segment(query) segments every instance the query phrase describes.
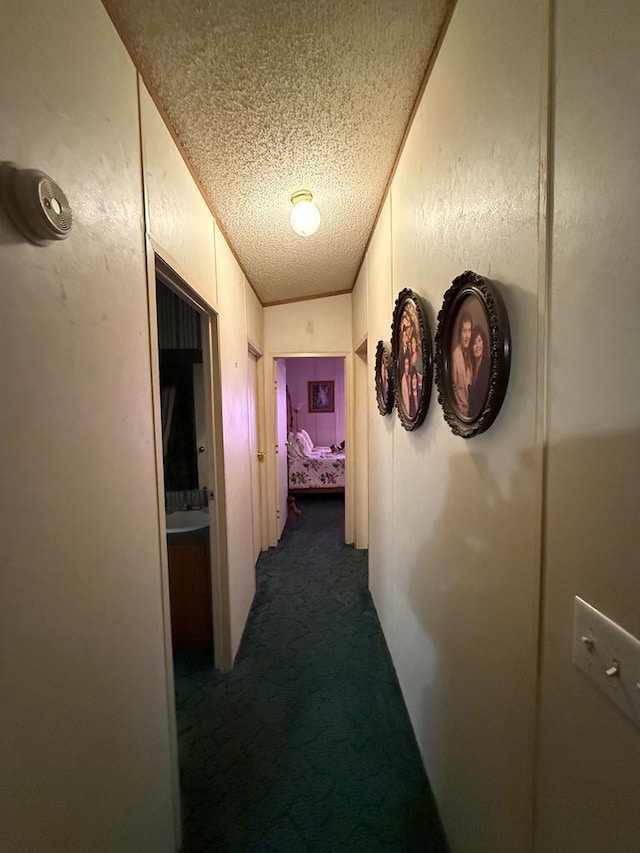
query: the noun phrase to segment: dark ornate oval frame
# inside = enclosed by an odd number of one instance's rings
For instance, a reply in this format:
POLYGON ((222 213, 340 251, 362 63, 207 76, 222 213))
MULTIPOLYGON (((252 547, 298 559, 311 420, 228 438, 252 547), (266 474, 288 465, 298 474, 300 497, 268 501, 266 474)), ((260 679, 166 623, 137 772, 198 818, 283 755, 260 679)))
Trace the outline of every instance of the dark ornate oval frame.
POLYGON ((381 415, 385 415, 392 412, 394 403, 393 378, 391 348, 390 343, 380 340, 377 345, 375 363, 375 380, 376 398, 378 409, 381 415), (386 394, 382 378, 382 365, 386 364, 387 379, 386 394))
POLYGON ((405 288, 398 293, 393 314, 391 347, 393 367, 392 373, 395 402, 399 418, 405 430, 412 431, 422 424, 428 411, 433 381, 433 356, 431 332, 427 314, 427 304, 424 298, 409 288, 405 288), (402 386, 403 364, 400 359, 401 339, 402 331, 400 327, 400 321, 406 306, 410 301, 415 307, 421 340, 420 345, 420 353, 422 360, 422 377, 420 385, 420 399, 416 413, 413 418, 406 410, 402 400, 402 386))
POLYGON ((494 282, 472 271, 466 271, 453 280, 451 287, 444 294, 442 307, 438 315, 438 324, 435 337, 435 376, 438 393, 438 400, 443 409, 444 417, 454 434, 468 438, 486 431, 496 419, 504 400, 509 380, 511 356, 511 340, 508 313, 498 289, 494 282), (454 326, 460 306, 468 296, 474 296, 482 303, 488 321, 490 361, 489 366, 487 395, 478 413, 473 417, 463 417, 456 406, 451 377, 451 365, 452 345, 455 333, 454 326))

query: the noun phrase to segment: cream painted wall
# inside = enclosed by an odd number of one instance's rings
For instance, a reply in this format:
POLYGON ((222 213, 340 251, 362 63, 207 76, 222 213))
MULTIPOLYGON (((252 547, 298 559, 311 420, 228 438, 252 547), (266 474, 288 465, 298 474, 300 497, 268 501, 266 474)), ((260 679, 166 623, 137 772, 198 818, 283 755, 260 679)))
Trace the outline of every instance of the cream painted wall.
POLYGON ((354 440, 353 444, 354 466, 354 504, 355 546, 360 549, 366 549, 368 545, 368 405, 371 384, 366 342, 354 355, 354 440))
POLYGON ((263 308, 253 289, 245 277, 245 296, 247 337, 249 342, 261 353, 264 351, 264 333, 263 308))
POLYGON ((225 493, 227 519, 227 542, 232 658, 236 655, 248 614, 255 592, 255 563, 252 552, 252 539, 250 535, 251 477, 249 454, 248 362, 247 325, 245 306, 245 282, 244 275, 216 224, 215 231, 215 249, 220 315, 220 348, 222 391, 222 409, 224 444, 225 493))
MULTIPOLYGON (((266 460, 268 540, 270 545, 276 545, 279 537, 276 510, 278 505, 275 446, 276 442, 275 428, 274 357, 287 355, 348 354, 352 353, 352 315, 350 294, 334 296, 274 306, 265 306, 264 311, 264 333, 265 353, 264 364, 266 431, 266 460)), ((351 377, 352 371, 351 354, 345 358, 346 415, 346 441, 350 443, 353 427, 351 377)), ((347 541, 353 541, 353 503, 347 499, 345 503, 345 529, 347 541)), ((347 452, 346 465, 346 491, 352 490, 353 474, 353 465, 347 452)))
POLYGON ((340 353, 351 350, 352 326, 351 294, 345 294, 300 302, 264 307, 265 350, 272 353, 305 355, 340 353))
POLYGON ((72 1, 61 10, 37 1, 7 9, 2 41, 0 103, 7 120, 0 128, 0 143, 6 158, 50 172, 67 191, 75 216, 70 240, 44 249, 29 246, 0 218, 1 277, 12 284, 0 295, 3 354, 13 368, 5 377, 1 449, 3 460, 2 511, 7 533, 3 542, 0 607, 3 739, 0 743, 5 787, 0 802, 3 843, 7 850, 162 852, 178 849, 179 821, 172 795, 172 688, 167 679, 163 618, 161 550, 156 479, 144 233, 145 209, 150 238, 181 276, 214 308, 218 305, 216 270, 219 276, 224 424, 230 570, 229 592, 233 649, 235 654, 254 592, 253 557, 245 548, 244 509, 248 500, 247 385, 247 338, 262 345, 262 309, 219 233, 217 263, 213 220, 144 87, 139 90, 135 71, 101 4, 72 1))
POLYGON ((640 638, 640 554, 638 476, 640 469, 640 395, 634 367, 640 362, 640 297, 638 288, 640 208, 640 177, 637 167, 640 132, 638 42, 640 35, 640 7, 634 2, 615 3, 615 10, 599 4, 563 0, 557 3, 555 53, 555 173, 549 363, 549 440, 546 506, 545 589, 537 853, 626 853, 640 849, 640 811, 638 804, 640 769, 640 729, 627 720, 571 663, 573 597, 577 594, 640 638))
POLYGON ((356 280, 352 293, 352 309, 353 343, 356 348, 367 335, 368 326, 367 319, 367 265, 365 260, 362 265, 356 280))
POLYGON ((217 306, 218 300, 216 287, 213 218, 169 132, 143 83, 140 81, 140 108, 146 205, 147 209, 147 229, 150 236, 163 250, 172 267, 213 307, 217 306))
POLYGON ((2 545, 0 612, 0 762, 2 769, 0 820, 3 851, 59 853, 173 853, 175 848, 170 769, 170 744, 163 634, 158 515, 153 434, 136 73, 101 4, 71 0, 63 4, 6 1, 0 31, 0 149, 4 158, 47 171, 61 184, 73 207, 74 227, 68 241, 40 249, 25 243, 0 216, 0 339, 4 366, 0 426, 2 545))
POLYGON ((453 436, 445 423, 434 392, 426 421, 415 433, 404 432, 396 416, 372 415, 370 553, 371 587, 453 853, 517 853, 531 849, 534 724, 540 527, 541 448, 536 426, 539 249, 538 236, 541 112, 546 88, 541 59, 546 50, 545 5, 516 0, 459 0, 392 183, 390 204, 380 220, 368 254, 370 342, 389 338, 393 301, 401 288, 410 286, 427 299, 433 332, 443 293, 456 275, 469 267, 498 281, 511 318, 514 355, 510 386, 502 412, 489 432, 469 441, 453 436))
MULTIPOLYGON (((383 630, 388 639, 395 633, 395 582, 392 568, 395 564, 392 512, 395 486, 393 471, 395 429, 399 424, 395 411, 383 417, 378 412, 375 394, 371 392, 368 399, 369 425, 368 447, 369 493, 368 499, 369 513, 369 584, 383 630)), ((379 339, 390 342, 393 307, 393 286, 391 240, 391 201, 388 197, 382 208, 366 257, 368 302, 368 339, 372 351, 371 360, 375 358, 374 347, 379 339)))
POLYGON ((367 264, 365 259, 358 274, 352 295, 353 346, 356 351, 354 358, 354 388, 355 394, 354 443, 353 447, 354 459, 354 507, 355 545, 359 548, 368 548, 368 532, 369 498, 368 494, 369 398, 373 388, 375 361, 375 348, 377 341, 372 343, 367 341, 368 317, 367 282, 367 264))
POLYGON ((149 231, 152 238, 195 292, 219 312, 220 371, 222 384, 222 425, 225 480, 224 499, 226 510, 226 549, 228 565, 228 605, 230 624, 231 658, 235 657, 255 590, 255 564, 247 534, 246 507, 251 506, 248 418, 248 341, 260 350, 263 344, 262 307, 224 239, 146 89, 140 85, 146 204, 149 214, 149 231))

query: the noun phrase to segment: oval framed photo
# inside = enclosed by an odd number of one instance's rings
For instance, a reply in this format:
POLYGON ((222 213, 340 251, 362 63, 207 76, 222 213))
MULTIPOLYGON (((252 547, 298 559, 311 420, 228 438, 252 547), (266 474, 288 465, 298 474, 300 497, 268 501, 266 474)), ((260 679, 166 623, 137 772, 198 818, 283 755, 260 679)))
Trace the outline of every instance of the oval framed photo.
POLYGON ((494 282, 471 271, 466 271, 456 278, 444 295, 442 307, 438 315, 438 325, 435 337, 435 370, 439 401, 443 409, 444 417, 454 434, 468 438, 486 431, 497 417, 505 397, 510 373, 511 349, 510 329, 507 311, 498 289, 494 282))
POLYGON ((405 288, 398 295, 394 310, 392 328, 392 339, 393 389, 398 416, 405 430, 411 431, 420 426, 426 417, 430 399, 433 375, 433 360, 430 328, 425 299, 411 289, 405 288))
POLYGON ((379 411, 381 415, 386 415, 392 411, 394 403, 391 347, 389 343, 381 340, 377 344, 375 364, 375 380, 376 398, 379 411))

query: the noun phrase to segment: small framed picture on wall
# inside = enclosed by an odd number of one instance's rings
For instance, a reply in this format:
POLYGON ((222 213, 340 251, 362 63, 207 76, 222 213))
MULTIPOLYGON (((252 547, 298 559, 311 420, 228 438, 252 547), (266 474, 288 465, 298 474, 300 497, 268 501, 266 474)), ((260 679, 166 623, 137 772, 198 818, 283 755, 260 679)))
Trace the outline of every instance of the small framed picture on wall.
POLYGON ((385 415, 392 411, 394 403, 392 357, 391 348, 390 343, 380 340, 377 345, 375 365, 375 378, 376 400, 380 414, 385 415))
POLYGON ((511 340, 508 313, 497 286, 494 282, 472 271, 466 271, 457 277, 444 295, 442 308, 438 316, 438 326, 435 338, 436 350, 436 382, 445 419, 454 434, 468 439, 487 430, 495 420, 502 405, 508 385, 511 357, 511 340))
POLYGON ((405 430, 412 431, 418 428, 425 419, 429 404, 433 379, 431 335, 427 312, 427 304, 423 297, 409 288, 404 288, 398 295, 393 315, 391 344, 393 375, 392 382, 398 416, 405 430))
POLYGON ((308 381, 308 409, 310 413, 333 413, 335 410, 334 385, 334 380, 328 381, 308 381))

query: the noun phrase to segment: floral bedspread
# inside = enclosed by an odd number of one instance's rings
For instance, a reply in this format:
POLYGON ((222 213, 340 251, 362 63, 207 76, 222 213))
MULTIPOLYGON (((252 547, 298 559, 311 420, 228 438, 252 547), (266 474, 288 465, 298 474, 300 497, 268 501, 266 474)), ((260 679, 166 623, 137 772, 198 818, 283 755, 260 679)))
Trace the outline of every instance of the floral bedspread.
POLYGON ((318 488, 344 488, 345 482, 345 453, 335 453, 316 458, 300 457, 288 459, 289 469, 289 487, 293 489, 318 488))

